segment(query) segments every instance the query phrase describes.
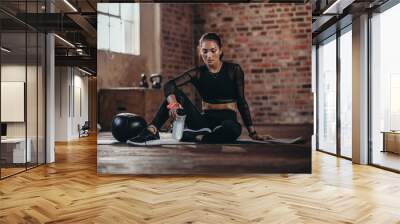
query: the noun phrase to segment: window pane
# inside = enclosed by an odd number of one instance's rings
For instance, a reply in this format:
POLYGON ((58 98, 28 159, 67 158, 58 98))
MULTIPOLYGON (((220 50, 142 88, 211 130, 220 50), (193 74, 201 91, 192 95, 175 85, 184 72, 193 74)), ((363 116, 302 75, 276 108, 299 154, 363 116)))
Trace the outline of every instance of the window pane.
POLYGON ((352 34, 351 30, 341 35, 340 40, 340 66, 341 70, 340 75, 340 109, 341 131, 341 155, 351 158, 352 156, 352 34))
POLYGON ((130 22, 125 21, 123 22, 124 32, 124 40, 125 48, 123 53, 135 52, 134 51, 134 33, 133 24, 130 22))
POLYGON ((116 52, 123 52, 124 37, 123 34, 124 28, 123 30, 122 22, 121 20, 113 17, 110 17, 110 50, 116 52))
POLYGON ((45 122, 46 118, 45 113, 46 110, 45 105, 45 93, 46 93, 45 89, 46 83, 45 85, 46 80, 45 76, 46 54, 46 38, 45 34, 41 33, 39 35, 38 55, 39 59, 38 68, 38 80, 37 78, 38 84, 38 160, 38 164, 42 164, 45 163, 45 158, 46 154, 45 147, 45 122))
POLYGON ((26 90, 27 94, 26 103, 27 123, 26 121, 27 129, 27 141, 28 155, 29 157, 27 163, 28 168, 32 167, 37 165, 38 152, 37 148, 38 148, 37 134, 38 130, 38 123, 37 116, 38 118, 37 110, 38 98, 37 100, 38 90, 37 86, 38 66, 37 68, 38 60, 38 34, 34 32, 28 32, 27 35, 27 49, 28 47, 27 63, 26 90))
POLYGON ((97 27, 99 35, 98 36, 98 45, 97 45, 99 49, 103 49, 107 50, 110 48, 109 43, 109 35, 110 33, 109 28, 110 30, 109 23, 109 17, 101 14, 99 14, 97 18, 98 18, 98 25, 97 27))
POLYGON ((120 10, 119 12, 120 6, 120 4, 118 3, 115 4, 111 3, 112 4, 108 4, 109 10, 109 14, 112 15, 116 16, 120 16, 120 10))
POLYGON ((327 152, 336 153, 336 44, 335 37, 332 37, 333 40, 319 46, 318 51, 318 110, 319 108, 318 117, 318 129, 318 148, 327 152))
POLYGON ((125 3, 121 3, 121 19, 127 21, 133 22, 134 21, 135 11, 135 5, 137 4, 125 3))
POLYGON ((31 162, 31 141, 27 138, 25 113, 26 111, 25 103, 27 64, 27 43, 26 45, 27 37, 25 32, 18 32, 14 33, 2 33, 1 38, 1 46, 9 51, 1 51, 1 99, 1 123, 6 125, 6 132, 1 134, 5 140, 2 140, 1 149, 1 158, 0 158, 2 170, 1 171, 2 178, 25 170, 26 162, 31 162))
POLYGON ((97 6, 97 10, 98 12, 102 12, 108 14, 109 8, 108 10, 108 6, 109 4, 107 3, 98 3, 97 6))

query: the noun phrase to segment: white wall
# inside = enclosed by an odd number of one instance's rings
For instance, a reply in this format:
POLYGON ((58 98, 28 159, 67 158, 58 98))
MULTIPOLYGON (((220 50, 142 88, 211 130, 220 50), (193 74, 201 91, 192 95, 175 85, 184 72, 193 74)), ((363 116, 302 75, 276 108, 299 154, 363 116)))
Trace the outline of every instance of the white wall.
POLYGON ((86 120, 87 122, 88 120, 88 80, 87 76, 83 77, 80 72, 75 69, 74 72, 74 80, 73 84, 74 88, 73 87, 74 91, 72 92, 73 96, 71 96, 74 102, 70 104, 73 105, 72 112, 71 126, 72 128, 70 134, 71 138, 78 138, 79 136, 78 129, 78 125, 82 126, 86 120))
POLYGON ((68 87, 70 82, 69 80, 70 78, 68 74, 69 69, 66 67, 56 67, 55 70, 56 75, 55 76, 55 115, 55 141, 68 141, 68 116, 69 118, 68 109, 69 105, 68 100, 69 100, 68 91, 68 87))
MULTIPOLYGON (((12 138, 24 138, 26 135, 29 140, 29 148, 31 149, 32 161, 35 162, 37 157, 40 163, 44 163, 45 140, 44 138, 45 132, 44 128, 45 124, 44 105, 45 96, 44 83, 44 76, 41 66, 35 66, 22 64, 18 64, 3 64, 1 67, 1 81, 18 82, 25 82, 25 89, 20 90, 20 94, 24 94, 26 90, 26 98, 22 104, 22 108, 2 107, 1 109, 3 113, 17 113, 17 111, 11 111, 14 110, 20 110, 18 113, 26 114, 26 120, 24 116, 21 122, 7 122, 7 137, 12 138)), ((7 95, 2 95, 2 97, 7 98, 7 95)), ((4 94, 3 89, 2 92, 4 94)))
MULTIPOLYGON (((32 65, 27 67, 24 65, 12 64, 8 64, 10 65, 2 65, 1 68, 1 81, 14 81, 23 82, 27 83, 26 82, 25 78, 27 70, 29 74, 35 69, 32 65)), ((10 137, 25 137, 25 130, 26 122, 7 122, 7 136, 10 137)), ((34 93, 27 93, 28 97, 32 96, 36 96, 36 92, 34 93)), ((9 108, 1 108, 1 110, 6 110, 9 108)))
MULTIPOLYGON (((20 65, 14 64, 16 65, 2 65, 1 68, 1 81, 18 81, 25 82, 26 69, 25 65, 20 65)), ((25 122, 11 122, 7 123, 7 136, 10 137, 25 137, 25 126, 26 126, 25 122)), ((7 108, 1 108, 1 110, 7 110, 7 108)))
POLYGON ((78 124, 82 126, 88 119, 88 78, 75 68, 69 67, 56 67, 56 83, 55 106, 56 131, 55 138, 56 141, 68 141, 79 138, 78 128, 78 124), (80 114, 79 106, 81 106, 81 112, 80 114))

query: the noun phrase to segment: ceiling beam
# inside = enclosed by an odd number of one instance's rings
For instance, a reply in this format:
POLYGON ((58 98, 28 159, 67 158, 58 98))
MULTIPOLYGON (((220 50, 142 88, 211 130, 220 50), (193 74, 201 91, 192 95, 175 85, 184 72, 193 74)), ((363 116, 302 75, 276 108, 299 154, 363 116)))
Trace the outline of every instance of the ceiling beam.
POLYGON ((90 43, 91 46, 96 46, 97 38, 97 30, 88 22, 86 18, 79 14, 67 14, 68 17, 78 25, 82 28, 82 30, 90 37, 85 40, 90 43))
POLYGON ((97 61, 95 57, 87 56, 55 56, 55 65, 58 66, 79 66, 91 68, 92 70, 96 70, 97 65, 97 61))

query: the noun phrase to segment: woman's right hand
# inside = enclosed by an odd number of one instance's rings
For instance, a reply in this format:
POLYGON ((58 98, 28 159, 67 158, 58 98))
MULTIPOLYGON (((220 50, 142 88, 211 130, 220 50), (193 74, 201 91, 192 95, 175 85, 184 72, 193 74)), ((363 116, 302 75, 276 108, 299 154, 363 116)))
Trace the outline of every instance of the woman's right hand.
POLYGON ((177 110, 179 109, 183 109, 183 107, 179 104, 178 103, 178 107, 176 107, 169 109, 169 116, 175 120, 177 115, 177 110))

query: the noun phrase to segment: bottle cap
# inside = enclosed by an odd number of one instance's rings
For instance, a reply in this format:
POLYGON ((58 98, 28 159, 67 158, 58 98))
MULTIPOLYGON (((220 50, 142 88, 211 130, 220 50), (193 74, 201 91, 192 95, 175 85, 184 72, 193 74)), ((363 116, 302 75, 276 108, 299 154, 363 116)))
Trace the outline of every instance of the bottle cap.
POLYGON ((181 116, 185 115, 185 111, 182 109, 177 109, 177 115, 181 116))

